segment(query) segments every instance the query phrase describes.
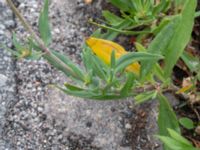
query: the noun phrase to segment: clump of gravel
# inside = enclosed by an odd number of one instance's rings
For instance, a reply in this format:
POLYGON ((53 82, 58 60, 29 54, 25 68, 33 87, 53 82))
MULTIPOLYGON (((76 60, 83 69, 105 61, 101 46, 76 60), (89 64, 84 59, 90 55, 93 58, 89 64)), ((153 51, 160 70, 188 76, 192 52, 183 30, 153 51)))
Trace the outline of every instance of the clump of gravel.
MULTIPOLYGON (((140 107, 135 107, 132 99, 128 99, 121 101, 98 101, 86 100, 69 96, 62 93, 56 89, 50 87, 50 84, 57 83, 63 83, 66 79, 61 73, 53 69, 44 59, 37 61, 17 60, 13 69, 15 72, 16 92, 15 98, 6 110, 6 124, 4 124, 2 134, 7 143, 9 143, 12 149, 26 149, 65 150, 126 150, 135 149, 139 150, 143 147, 137 144, 141 144, 149 143, 146 149, 155 148, 156 143, 153 141, 151 135, 154 133, 148 133, 151 127, 148 127, 148 114, 142 123, 143 130, 137 125, 138 111, 144 110, 147 107, 153 106, 151 104, 140 107), (136 140, 136 147, 133 147, 132 142, 136 140), (134 133, 137 129, 142 132, 134 133)), ((95 28, 86 22, 90 17, 98 17, 101 13, 101 1, 96 1, 91 5, 87 5, 81 0, 73 1, 75 0, 52 0, 50 6, 50 15, 53 39, 53 43, 50 47, 63 53, 70 56, 73 61, 80 63, 80 58, 81 46, 84 42, 84 39, 89 36, 95 28)), ((18 8, 37 32, 37 22, 40 10, 42 7, 42 1, 32 0, 27 1, 23 0, 18 0, 18 8)), ((15 31, 20 38, 24 40, 28 35, 19 22, 16 22, 16 27, 15 31)), ((153 118, 156 116, 150 116, 153 118)))

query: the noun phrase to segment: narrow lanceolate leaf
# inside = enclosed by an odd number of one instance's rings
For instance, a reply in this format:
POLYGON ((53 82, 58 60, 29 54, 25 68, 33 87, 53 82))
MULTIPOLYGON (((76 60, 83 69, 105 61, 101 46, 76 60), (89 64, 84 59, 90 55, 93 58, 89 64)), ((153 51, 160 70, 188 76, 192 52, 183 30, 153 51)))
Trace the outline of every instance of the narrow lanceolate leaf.
POLYGON ((129 95, 129 94, 131 91, 133 85, 134 79, 134 74, 130 72, 127 74, 127 77, 126 82, 121 90, 121 95, 124 96, 129 95))
POLYGON ((105 68, 101 68, 104 67, 99 63, 98 58, 97 59, 94 55, 91 59, 92 66, 93 68, 93 72, 96 73, 94 74, 98 76, 105 81, 106 81, 106 73, 104 69, 105 68))
POLYGON ((166 11, 169 6, 171 2, 170 0, 165 0, 161 1, 155 8, 154 6, 153 13, 154 15, 158 15, 161 11, 162 12, 166 11))
POLYGON ((89 49, 89 48, 86 47, 86 49, 85 47, 82 53, 82 58, 86 71, 89 72, 92 68, 91 59, 92 55, 89 49))
POLYGON ((168 129, 168 131, 171 137, 180 142, 181 143, 186 144, 184 145, 192 146, 192 144, 187 140, 180 135, 180 134, 175 131, 171 129, 168 129))
MULTIPOLYGON (((120 57, 117 61, 116 67, 116 71, 120 71, 125 69, 127 66, 127 70, 130 71, 134 69, 135 67, 135 70, 138 70, 137 66, 131 65, 132 64, 135 62, 145 60, 153 61, 158 60, 164 58, 161 55, 153 54, 142 52, 132 52, 128 53, 120 57), (132 66, 129 66, 130 65, 132 66)), ((139 73, 137 72, 136 72, 137 74, 139 73)))
POLYGON ((78 66, 74 63, 66 56, 65 55, 55 51, 52 51, 53 54, 57 56, 55 57, 57 57, 62 61, 68 66, 70 67, 68 68, 72 68, 71 69, 75 75, 76 75, 78 79, 84 80, 84 74, 80 68, 79 66, 78 66))
POLYGON ((159 104, 159 113, 158 120, 159 130, 159 134, 164 136, 168 136, 169 134, 167 130, 167 128, 169 128, 174 130, 178 132, 179 134, 180 132, 180 130, 178 121, 175 114, 166 97, 165 98, 162 94, 158 94, 159 104))
MULTIPOLYGON (((167 49, 168 45, 170 42, 172 37, 173 37, 177 24, 177 23, 179 19, 180 18, 176 17, 170 23, 164 27, 151 43, 146 51, 153 54, 163 54, 163 52, 167 49)), ((148 74, 152 72, 153 68, 156 64, 156 61, 142 61, 141 77, 143 78, 148 75, 148 74)))
POLYGON ((129 11, 130 9, 131 4, 129 0, 109 0, 110 4, 111 3, 118 8, 123 11, 129 11))
POLYGON ((24 50, 24 46, 17 40, 16 35, 17 34, 13 33, 13 37, 12 40, 13 44, 17 51, 21 52, 22 50, 23 48, 24 50))
POLYGON ((45 0, 45 3, 43 9, 40 14, 39 21, 39 31, 42 39, 46 45, 50 44, 51 40, 51 31, 49 23, 48 14, 48 10, 49 0, 45 0))
POLYGON ((112 69, 114 69, 116 64, 115 51, 112 51, 111 56, 111 65, 110 65, 112 69))
POLYGON ((109 21, 109 24, 113 25, 111 26, 116 26, 120 25, 123 21, 123 19, 115 15, 109 11, 103 11, 103 15, 105 18, 108 23, 109 21))
MULTIPOLYGON (((178 121, 174 112, 167 99, 162 94, 158 94, 159 104, 159 112, 158 121, 159 131, 159 135, 164 136, 169 136, 168 130, 167 129, 169 128, 174 130, 179 133, 180 133, 180 130, 178 121)), ((170 150, 172 149, 168 149, 166 145, 165 146, 165 150, 170 150)))
MULTIPOLYGON (((110 100, 115 99, 113 100, 124 98, 124 96, 113 93, 107 93, 104 95, 102 95, 102 93, 91 91, 87 89, 81 90, 72 90, 68 88, 69 87, 63 88, 58 86, 54 86, 56 87, 65 93, 73 96, 84 98, 90 99, 101 100, 110 100)), ((131 97, 131 94, 130 95, 131 97)))
POLYGON ((73 77, 79 80, 84 81, 84 74, 81 69, 77 66, 66 56, 58 52, 51 50, 53 51, 51 51, 53 55, 54 55, 62 61, 69 69, 70 70, 66 70, 66 68, 61 65, 53 59, 52 58, 51 56, 47 55, 43 55, 44 58, 52 65, 56 68, 64 73, 65 75, 73 77))
POLYGON ((198 149, 191 145, 188 145, 180 142, 180 141, 170 137, 166 136, 157 136, 166 146, 164 150, 198 150, 198 149))
POLYGON ((184 145, 192 146, 192 144, 182 136, 178 133, 175 131, 171 129, 168 129, 168 132, 172 138, 173 138, 181 143, 186 144, 184 145))
POLYGON ((64 86, 70 90, 73 91, 82 91, 85 90, 81 88, 70 84, 68 83, 64 83, 64 86))
POLYGON ((147 91, 149 92, 145 92, 138 95, 134 98, 136 102, 136 104, 139 104, 145 102, 149 100, 151 100, 156 97, 157 93, 156 91, 147 91))
POLYGON ((197 0, 187 0, 185 3, 185 5, 181 14, 181 19, 179 25, 178 25, 173 37, 166 51, 165 68, 164 66, 165 77, 169 77, 171 75, 172 71, 173 68, 179 58, 183 52, 191 37, 191 35, 194 23, 194 19, 195 11, 197 4, 197 0))
MULTIPOLYGON (((106 40, 102 39, 94 38, 95 37, 91 37, 86 40, 86 42, 87 44, 97 56, 100 59, 107 64, 109 64, 110 66, 111 61, 111 57, 112 51, 115 51, 115 55, 116 59, 118 59, 123 55, 128 53, 123 47, 118 44, 111 41, 106 40)), ((139 63, 135 62, 136 63, 131 63, 129 67, 128 71, 130 71, 136 74, 138 74, 140 70, 140 66, 139 63)))

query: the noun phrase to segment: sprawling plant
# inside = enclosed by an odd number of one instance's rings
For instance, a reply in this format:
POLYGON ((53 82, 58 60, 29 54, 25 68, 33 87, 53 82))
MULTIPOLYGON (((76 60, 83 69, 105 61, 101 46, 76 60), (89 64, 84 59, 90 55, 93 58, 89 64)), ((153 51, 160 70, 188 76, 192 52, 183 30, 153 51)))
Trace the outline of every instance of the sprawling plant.
MULTIPOLYGON (((190 40, 194 22, 194 20, 197 0, 184 0, 184 6, 180 8, 181 11, 171 18, 168 22, 156 35, 147 48, 143 47, 142 44, 137 43, 137 52, 128 52, 121 46, 111 41, 100 38, 101 34, 96 32, 88 39, 83 47, 82 58, 84 67, 81 67, 74 63, 65 55, 48 47, 51 42, 51 32, 48 17, 48 0, 45 0, 44 8, 41 12, 39 19, 39 29, 40 37, 36 34, 15 7, 11 0, 7 0, 9 5, 26 29, 30 32, 30 36, 25 44, 19 41, 14 34, 13 39, 13 43, 16 49, 16 51, 9 49, 17 58, 36 59, 42 57, 72 80, 72 83, 66 83, 62 86, 56 85, 57 88, 70 95, 76 96, 89 99, 102 100, 121 99, 132 96, 137 103, 141 103, 148 100, 154 99, 158 99, 160 104, 159 109, 158 123, 159 127, 159 137, 165 144, 165 150, 173 149, 169 142, 173 141, 180 150, 185 150, 186 145, 190 149, 195 149, 190 142, 189 142, 180 135, 180 130, 178 121, 167 99, 163 94, 167 91, 178 91, 183 96, 188 97, 184 93, 184 89, 180 89, 174 85, 171 78, 172 70, 178 60, 183 54, 186 46, 190 40)), ((171 7, 171 0, 163 0, 155 5, 155 1, 150 1, 144 0, 140 1, 136 0, 128 1, 125 3, 120 0, 109 0, 112 3, 121 9, 124 19, 118 18, 108 12, 104 12, 104 16, 109 17, 110 25, 116 25, 124 20, 128 21, 131 26, 138 26, 141 22, 144 24, 151 22, 155 19, 154 15, 161 12, 165 12, 171 7), (129 11, 131 8, 131 13, 127 15, 126 11, 129 11)), ((183 55, 189 64, 188 55, 183 55)), ((191 70, 193 66, 191 62, 191 70)))
POLYGON ((166 25, 177 15, 179 11, 183 6, 183 0, 110 0, 108 1, 120 11, 116 14, 107 10, 103 11, 103 16, 106 20, 101 20, 102 24, 98 24, 92 21, 90 22, 102 28, 107 29, 107 32, 101 35, 103 37, 108 39, 112 39, 116 37, 118 34, 133 35, 140 35, 139 37, 149 34, 153 34, 155 35, 166 25))

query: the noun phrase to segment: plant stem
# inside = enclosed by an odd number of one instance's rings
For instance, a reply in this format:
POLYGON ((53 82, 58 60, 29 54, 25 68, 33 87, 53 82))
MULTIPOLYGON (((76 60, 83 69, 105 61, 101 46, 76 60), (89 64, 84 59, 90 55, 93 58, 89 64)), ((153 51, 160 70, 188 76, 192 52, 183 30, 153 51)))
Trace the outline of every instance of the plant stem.
POLYGON ((71 73, 73 77, 78 78, 82 80, 82 79, 77 76, 70 67, 69 67, 62 61, 56 56, 46 47, 44 43, 39 36, 37 36, 35 32, 34 32, 32 28, 25 19, 20 13, 18 9, 15 6, 12 1, 13 0, 6 0, 8 4, 16 16, 18 17, 22 24, 31 35, 39 46, 44 53, 50 57, 56 62, 69 72, 71 73))
MULTIPOLYGON (((16 16, 18 17, 22 24, 31 35, 36 41, 40 46, 43 45, 44 45, 42 40, 38 37, 32 29, 31 27, 25 19, 20 13, 19 11, 15 6, 12 1, 13 0, 6 0, 8 4, 16 16)), ((46 53, 46 48, 45 51, 46 53)))
POLYGON ((128 35, 133 35, 142 34, 151 33, 151 31, 150 30, 136 31, 123 30, 117 29, 104 25, 102 25, 92 21, 93 20, 89 20, 88 22, 101 28, 107 29, 113 31, 121 33, 128 35))

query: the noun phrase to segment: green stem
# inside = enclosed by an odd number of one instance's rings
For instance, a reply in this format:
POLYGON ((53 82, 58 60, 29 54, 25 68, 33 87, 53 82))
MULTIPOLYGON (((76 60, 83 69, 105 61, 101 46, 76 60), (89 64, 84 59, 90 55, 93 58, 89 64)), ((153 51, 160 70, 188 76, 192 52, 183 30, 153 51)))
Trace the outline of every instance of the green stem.
POLYGON ((34 39, 45 54, 46 55, 52 59, 57 63, 60 65, 65 69, 72 74, 73 77, 80 79, 73 71, 70 67, 69 67, 62 61, 56 56, 46 47, 44 43, 40 38, 40 37, 36 35, 36 34, 28 23, 25 19, 20 13, 19 11, 15 6, 11 0, 6 0, 8 4, 16 16, 18 17, 22 24, 31 35, 34 39))
POLYGON ((107 29, 112 31, 122 33, 127 35, 131 35, 144 34, 151 33, 151 31, 149 30, 138 31, 134 31, 122 30, 110 27, 106 26, 107 25, 102 25, 92 21, 93 20, 89 20, 89 23, 93 24, 101 28, 107 29))

